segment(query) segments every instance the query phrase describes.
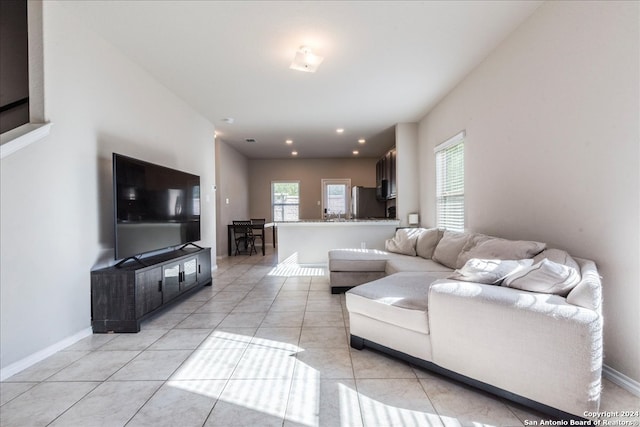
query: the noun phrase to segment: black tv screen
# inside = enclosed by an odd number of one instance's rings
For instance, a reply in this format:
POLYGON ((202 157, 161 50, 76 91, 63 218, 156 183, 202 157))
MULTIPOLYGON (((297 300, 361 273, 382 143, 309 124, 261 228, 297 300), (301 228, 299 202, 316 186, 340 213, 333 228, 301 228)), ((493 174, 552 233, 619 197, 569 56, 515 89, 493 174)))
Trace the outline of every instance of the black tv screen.
POLYGON ((114 220, 115 228, 115 260, 138 256, 146 253, 193 242, 200 240, 200 177, 195 175, 136 159, 113 153, 114 220))

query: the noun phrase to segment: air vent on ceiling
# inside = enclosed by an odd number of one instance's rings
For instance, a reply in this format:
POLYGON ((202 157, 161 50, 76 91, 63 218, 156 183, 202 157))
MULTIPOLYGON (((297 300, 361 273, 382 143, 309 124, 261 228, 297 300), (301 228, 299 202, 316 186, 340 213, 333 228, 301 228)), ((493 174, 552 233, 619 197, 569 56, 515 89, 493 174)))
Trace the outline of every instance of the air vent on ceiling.
POLYGON ((252 138, 247 138, 246 137, 245 142, 251 143, 255 143, 257 142, 256 139, 252 138))

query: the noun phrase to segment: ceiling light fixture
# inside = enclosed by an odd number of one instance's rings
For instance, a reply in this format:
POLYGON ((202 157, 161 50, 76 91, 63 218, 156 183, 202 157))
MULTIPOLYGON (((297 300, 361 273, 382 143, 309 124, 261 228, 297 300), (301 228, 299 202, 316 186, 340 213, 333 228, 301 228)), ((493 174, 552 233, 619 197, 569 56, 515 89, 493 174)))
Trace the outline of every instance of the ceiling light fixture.
POLYGON ((293 62, 291 63, 290 68, 295 70, 307 72, 316 72, 318 67, 322 62, 324 58, 314 54, 308 46, 301 46, 296 53, 293 62))
POLYGON ((289 139, 288 138, 285 142, 286 144, 291 145, 293 142, 293 140, 289 139))
POLYGON ((335 130, 337 131, 336 132, 340 134, 344 133, 344 129, 343 128, 339 128, 335 130))
POLYGON ((361 139, 359 139, 358 142, 360 144, 365 144, 366 140, 363 138, 361 139))
POLYGON ((291 152, 292 156, 297 156, 298 154, 298 152, 297 151, 293 151, 291 152))
POLYGON ((353 150, 353 155, 358 155, 359 153, 359 151, 357 150, 353 150))

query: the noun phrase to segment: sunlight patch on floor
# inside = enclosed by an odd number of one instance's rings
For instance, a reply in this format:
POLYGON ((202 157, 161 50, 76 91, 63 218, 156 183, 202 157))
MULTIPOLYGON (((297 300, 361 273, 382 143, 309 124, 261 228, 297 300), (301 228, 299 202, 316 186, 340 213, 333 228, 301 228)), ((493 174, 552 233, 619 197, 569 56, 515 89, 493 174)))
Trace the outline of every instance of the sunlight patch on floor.
POLYGON ((341 426, 347 427, 352 426, 362 425, 362 420, 360 410, 360 405, 357 392, 351 388, 343 384, 339 384, 340 417, 341 426))
POLYGON ((325 267, 320 267, 306 266, 298 264, 297 259, 297 253, 294 253, 271 270, 267 275, 270 276, 289 277, 302 276, 306 277, 313 276, 324 276, 325 267))
POLYGON ((319 423, 320 401, 320 375, 319 371, 299 361, 296 367, 289 400, 287 415, 287 420, 310 427, 317 427, 321 424, 319 423))
POLYGON ((421 427, 438 427, 442 426, 441 418, 436 414, 401 408, 389 405, 371 398, 360 393, 358 396, 364 420, 375 420, 376 424, 380 425, 399 426, 408 427, 412 426, 421 427))
MULTIPOLYGON (((285 417, 287 421, 310 427, 319 427, 321 423, 321 410, 325 410, 327 405, 337 405, 341 427, 361 425, 363 420, 375 420, 376 424, 429 427, 442 426, 441 418, 436 414, 401 408, 389 405, 364 395, 337 380, 337 385, 330 385, 332 380, 328 380, 321 396, 321 380, 319 370, 297 359, 295 355, 306 350, 295 345, 265 338, 255 338, 227 332, 216 331, 203 344, 212 348, 198 348, 173 375, 168 385, 262 413, 266 416, 285 417), (227 383, 221 391, 220 381, 209 380, 223 380, 227 383), (330 394, 326 387, 334 387, 330 394)), ((458 420, 447 418, 446 426, 459 426, 458 420)))
POLYGON ((279 417, 285 414, 292 385, 295 384, 294 403, 288 406, 292 409, 290 420, 311 427, 319 426, 318 418, 319 398, 319 371, 297 360, 294 356, 303 349, 295 345, 263 338, 256 338, 225 332, 215 331, 207 341, 214 349, 198 349, 179 369, 168 384, 181 389, 219 399, 223 401, 269 415, 279 417), (204 378, 229 379, 222 393, 206 382, 186 381, 191 378, 204 378), (245 348, 223 348, 227 346, 232 347, 254 340, 245 348))

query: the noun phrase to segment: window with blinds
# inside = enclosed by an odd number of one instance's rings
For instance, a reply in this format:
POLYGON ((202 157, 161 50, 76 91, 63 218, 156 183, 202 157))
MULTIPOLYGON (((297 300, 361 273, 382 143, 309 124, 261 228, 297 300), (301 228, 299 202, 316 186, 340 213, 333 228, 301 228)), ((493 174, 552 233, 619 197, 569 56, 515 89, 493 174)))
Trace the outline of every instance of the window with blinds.
POLYGON ((457 231, 463 231, 465 226, 464 195, 464 144, 465 132, 461 132, 438 146, 434 149, 436 162, 436 201, 437 227, 448 230, 457 231))
POLYGON ((279 182, 272 182, 272 207, 273 221, 299 221, 299 181, 281 181, 279 182))

